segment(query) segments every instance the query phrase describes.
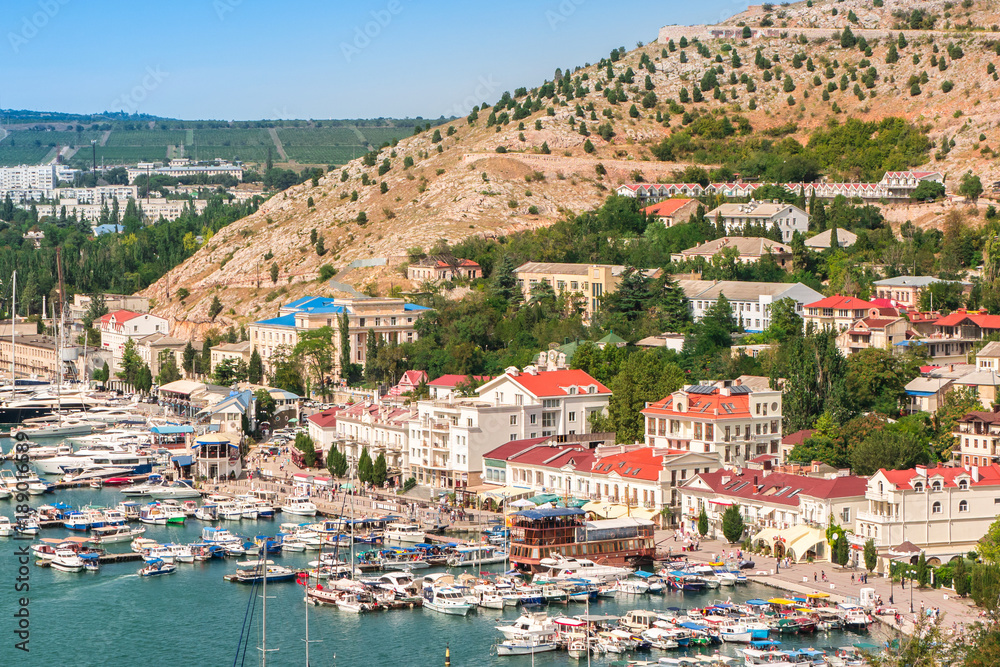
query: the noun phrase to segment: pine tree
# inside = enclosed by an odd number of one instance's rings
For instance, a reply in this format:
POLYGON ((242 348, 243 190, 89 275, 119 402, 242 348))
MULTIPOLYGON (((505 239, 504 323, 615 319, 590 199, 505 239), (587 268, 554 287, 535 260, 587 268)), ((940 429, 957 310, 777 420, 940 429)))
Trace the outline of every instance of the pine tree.
POLYGON ((707 535, 709 528, 708 517, 704 505, 701 509, 698 519, 698 523, 697 526, 699 534, 703 537, 707 535))
POLYGON ((217 295, 214 295, 208 313, 211 320, 214 321, 217 316, 222 312, 223 306, 217 295))
POLYGON ((734 504, 729 506, 723 514, 722 523, 722 531, 726 540, 731 544, 741 541, 745 530, 745 524, 738 504, 734 504))
POLYGON ((970 578, 965 563, 965 558, 961 557, 956 561, 953 573, 953 584, 956 594, 962 597, 968 596, 970 589, 970 578))
POLYGON ((270 271, 270 277, 272 281, 272 284, 276 284, 278 280, 279 272, 279 268, 276 262, 271 264, 270 271))
POLYGON ((263 380, 263 371, 262 360, 256 348, 254 348, 249 361, 248 370, 248 379, 251 384, 260 384, 263 380))
POLYGON ((368 452, 367 447, 363 447, 362 453, 357 464, 357 477, 360 482, 367 483, 371 481, 372 477, 373 462, 368 452))
POLYGON ((876 548, 873 539, 866 540, 864 547, 864 560, 866 569, 870 572, 874 571, 877 565, 877 560, 878 560, 876 548))
POLYGON ((380 452, 374 462, 371 473, 371 481, 373 485, 378 486, 384 485, 387 478, 387 463, 384 453, 380 452))
POLYGON ((921 588, 925 587, 929 581, 929 570, 924 552, 921 551, 916 568, 916 578, 917 582, 921 588))
POLYGON ((352 365, 351 356, 349 325, 349 315, 345 312, 339 319, 339 353, 340 379, 346 381, 350 380, 350 370, 352 365))
POLYGON ((365 382, 371 385, 376 384, 378 373, 378 369, 376 363, 381 336, 377 334, 373 329, 369 329, 367 333, 366 342, 366 355, 364 369, 365 382))

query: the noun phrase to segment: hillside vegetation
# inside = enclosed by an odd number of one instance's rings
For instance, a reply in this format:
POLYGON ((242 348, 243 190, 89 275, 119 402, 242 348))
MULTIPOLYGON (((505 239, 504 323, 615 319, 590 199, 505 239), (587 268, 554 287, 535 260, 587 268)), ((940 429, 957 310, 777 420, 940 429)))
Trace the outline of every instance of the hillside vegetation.
MULTIPOLYGON (((572 72, 556 70, 550 82, 502 94, 499 101, 474 109, 470 117, 430 128, 271 198, 258 212, 221 230, 186 262, 144 292, 157 300, 157 311, 180 322, 180 330, 241 324, 272 312, 277 303, 305 293, 332 291, 317 278, 339 272, 334 280, 383 293, 412 287, 394 269, 413 247, 429 249, 440 240, 456 243, 470 236, 496 236, 549 225, 569 214, 595 209, 622 181, 671 181, 696 164, 716 179, 739 174, 778 179, 877 179, 884 170, 918 167, 943 171, 951 192, 967 169, 978 173, 985 184, 999 179, 994 160, 999 143, 996 63, 1000 44, 970 31, 863 39, 844 29, 853 24, 844 16, 837 39, 797 37, 792 27, 776 38, 654 42, 629 51, 622 48, 572 72), (351 261, 385 258, 389 267, 349 269, 351 261), (225 308, 213 323, 206 313, 216 295, 225 308), (180 301, 175 288, 183 286, 190 296, 180 301), (277 280, 271 281, 268 267, 277 264, 277 280)), ((810 16, 822 28, 829 13, 863 3, 817 3, 790 6, 805 27, 810 16)), ((984 27, 1000 21, 992 3, 972 2, 969 17, 984 27)), ((885 2, 873 25, 894 30, 893 10, 903 4, 885 2)), ((759 12, 735 17, 732 22, 760 23, 759 12)), ((920 5, 944 15, 944 2, 920 5)))

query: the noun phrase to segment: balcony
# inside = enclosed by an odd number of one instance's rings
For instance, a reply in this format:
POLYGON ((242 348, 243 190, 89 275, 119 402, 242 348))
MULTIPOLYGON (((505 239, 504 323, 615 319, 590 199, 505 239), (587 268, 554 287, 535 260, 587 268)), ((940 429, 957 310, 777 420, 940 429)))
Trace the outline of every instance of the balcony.
POLYGON ((884 524, 898 522, 900 519, 896 516, 883 513, 867 512, 863 511, 857 513, 857 520, 863 522, 884 524))

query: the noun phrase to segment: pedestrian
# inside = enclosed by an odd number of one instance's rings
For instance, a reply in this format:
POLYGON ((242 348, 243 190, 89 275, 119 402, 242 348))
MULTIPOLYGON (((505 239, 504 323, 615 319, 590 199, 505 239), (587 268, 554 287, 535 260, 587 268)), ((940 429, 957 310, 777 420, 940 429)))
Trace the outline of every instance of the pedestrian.
POLYGON ((852 587, 855 583, 855 576, 852 572, 851 577, 851 581, 852 587))
POLYGON ((821 570, 821 577, 824 582, 828 581, 827 580, 827 577, 824 570, 821 570))
POLYGON ((814 582, 816 582, 818 578, 818 576, 816 572, 814 570, 814 582))

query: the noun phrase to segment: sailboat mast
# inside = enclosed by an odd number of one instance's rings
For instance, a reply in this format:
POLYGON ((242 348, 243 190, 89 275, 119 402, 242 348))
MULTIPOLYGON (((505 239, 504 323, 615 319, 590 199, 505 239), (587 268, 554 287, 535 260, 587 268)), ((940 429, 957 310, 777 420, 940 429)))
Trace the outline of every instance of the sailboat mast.
POLYGON ((12 277, 11 321, 11 401, 13 401, 16 395, 15 370, 15 347, 16 325, 16 271, 14 271, 12 277))
POLYGON ((62 422, 61 399, 61 391, 63 379, 63 360, 62 362, 64 322, 63 319, 64 314, 65 292, 61 262, 61 248, 57 247, 56 251, 57 271, 59 283, 59 313, 58 338, 56 360, 58 367, 58 383, 57 387, 58 421, 60 427, 62 422))
POLYGON ((267 539, 265 538, 262 545, 263 555, 263 563, 262 567, 263 573, 262 596, 262 646, 261 663, 262 667, 266 667, 267 654, 266 639, 266 602, 267 598, 266 593, 267 569, 268 565, 267 543, 267 539))

